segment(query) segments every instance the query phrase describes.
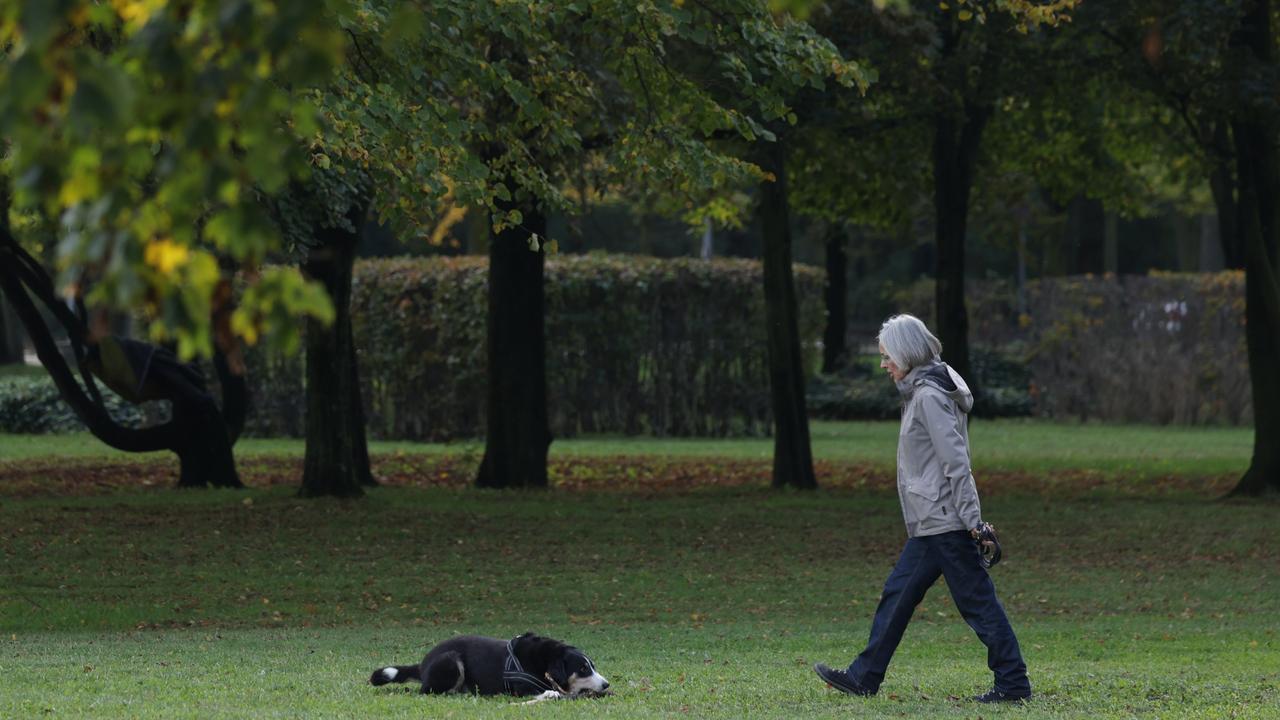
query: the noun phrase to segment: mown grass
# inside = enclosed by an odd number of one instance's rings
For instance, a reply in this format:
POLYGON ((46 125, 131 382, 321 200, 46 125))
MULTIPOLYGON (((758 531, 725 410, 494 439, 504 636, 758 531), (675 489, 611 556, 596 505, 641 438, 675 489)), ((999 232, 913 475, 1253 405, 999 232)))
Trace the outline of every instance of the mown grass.
MULTIPOLYGON (((976 469, 1046 473, 1064 470, 1077 470, 1133 476, 1244 473, 1253 446, 1252 428, 1213 428, 1130 426, 1014 420, 974 421, 971 430, 976 469)), ((591 436, 556 440, 551 447, 551 458, 630 455, 746 459, 770 459, 774 446, 771 438, 723 439, 682 439, 591 436)), ((870 464, 886 468, 894 466, 898 424, 893 422, 812 422, 811 431, 813 452, 816 459, 870 464)), ((138 459, 144 457, 111 451, 87 434, 59 436, 0 436, 0 462, 39 457, 138 459)), ((481 442, 469 441, 451 443, 371 442, 372 453, 442 454, 479 456, 484 451, 481 442)), ((269 440, 246 438, 236 446, 240 457, 299 456, 305 451, 301 440, 269 440)))
MULTIPOLYGON (((1277 503, 1220 502, 1194 472, 1174 491, 1148 495, 1082 491, 1049 481, 989 489, 983 513, 1001 528, 1007 559, 992 572, 1024 648, 1038 698, 1027 707, 987 708, 961 699, 990 686, 983 647, 959 618, 940 584, 925 599, 878 697, 858 700, 829 691, 809 671, 811 662, 846 663, 864 641, 882 582, 904 538, 895 494, 882 486, 832 486, 814 493, 778 492, 759 486, 499 492, 449 487, 382 487, 360 501, 299 500, 288 486, 261 486, 245 491, 128 490, 102 494, 0 498, 0 717, 323 717, 1076 718, 1272 718, 1280 705, 1280 541, 1274 532, 1277 503), (416 661, 430 644, 462 631, 507 636, 532 629, 570 640, 593 656, 617 693, 609 698, 523 707, 508 698, 420 697, 404 686, 373 688, 365 683, 375 666, 416 661)), ((613 447, 593 439, 601 455, 670 447, 647 462, 666 474, 716 465, 656 441, 613 447)), ((1117 444, 1113 457, 1137 476, 1162 475, 1151 458, 1117 444)), ((1039 432, 1046 442, 1026 473, 1053 462, 1054 429, 1021 428, 1023 440, 1039 432)), ((839 429, 845 437, 880 438, 882 427, 839 429)), ((294 451, 295 443, 264 445, 264 452, 294 451)), ((1097 437, 1087 445, 1101 455, 1107 444, 1097 437)), ((247 462, 246 479, 255 485, 256 465, 247 462)))

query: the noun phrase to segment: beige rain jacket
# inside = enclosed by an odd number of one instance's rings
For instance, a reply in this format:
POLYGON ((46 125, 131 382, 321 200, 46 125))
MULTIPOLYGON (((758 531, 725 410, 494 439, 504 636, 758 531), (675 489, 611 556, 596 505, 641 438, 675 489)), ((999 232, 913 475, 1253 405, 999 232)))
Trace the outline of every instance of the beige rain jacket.
POLYGON ((912 369, 897 385, 904 398, 897 458, 897 485, 904 518, 909 537, 934 535, 949 531, 974 529, 981 523, 981 511, 974 479, 971 473, 967 426, 968 414, 973 404, 973 397, 961 376, 944 363, 936 361, 912 369))

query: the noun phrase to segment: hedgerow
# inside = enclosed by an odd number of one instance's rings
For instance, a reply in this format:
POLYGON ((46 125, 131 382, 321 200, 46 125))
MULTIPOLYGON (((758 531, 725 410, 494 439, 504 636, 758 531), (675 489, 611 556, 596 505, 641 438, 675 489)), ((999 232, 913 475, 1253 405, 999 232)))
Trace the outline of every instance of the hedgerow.
MULTIPOLYGON (((583 433, 643 433, 664 436, 719 436, 766 433, 771 419, 762 272, 759 262, 739 259, 659 259, 635 255, 556 255, 547 260, 545 277, 548 407, 553 432, 560 437, 583 433)), ((353 322, 370 436, 387 439, 445 439, 483 435, 486 391, 486 259, 482 257, 369 259, 356 263, 352 297, 353 322)), ((261 435, 300 435, 304 428, 303 357, 285 358, 251 351, 249 360, 254 402, 249 431, 261 435)), ((806 367, 813 368, 824 319, 821 270, 797 265, 795 273, 806 367)))

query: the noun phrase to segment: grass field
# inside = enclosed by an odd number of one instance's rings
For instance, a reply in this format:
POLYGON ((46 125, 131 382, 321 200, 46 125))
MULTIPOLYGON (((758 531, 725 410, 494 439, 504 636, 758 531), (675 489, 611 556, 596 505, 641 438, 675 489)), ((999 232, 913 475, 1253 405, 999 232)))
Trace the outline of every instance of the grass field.
MULTIPOLYGON (((272 455, 297 455, 298 443, 250 444, 243 468, 249 491, 173 491, 140 484, 91 493, 11 493, 23 468, 50 473, 49 451, 76 467, 116 462, 83 438, 49 441, 43 454, 28 437, 0 441, 0 717, 269 717, 1128 718, 1280 718, 1280 542, 1275 531, 1280 504, 1218 501, 1222 474, 1236 472, 1248 457, 1248 433, 975 423, 975 462, 998 470, 984 490, 984 515, 1001 527, 1007 559, 992 572, 1023 646, 1038 697, 1027 707, 987 708, 960 699, 989 687, 984 649, 956 614, 942 585, 929 592, 877 698, 856 700, 827 690, 809 671, 811 662, 846 663, 864 642, 881 584, 904 539, 896 497, 884 483, 831 482, 817 493, 777 492, 756 484, 661 482, 639 486, 587 480, 547 492, 492 492, 447 485, 382 487, 360 501, 303 501, 267 475, 272 455), (510 636, 528 629, 569 639, 592 655, 617 692, 613 697, 521 707, 506 698, 420 697, 404 686, 369 687, 367 674, 380 664, 415 662, 429 644, 463 631, 510 636), (1109 484, 1075 486, 1096 470, 1109 484), (1002 484, 1007 475, 1045 480, 1002 484)), ((759 442, 683 443, 591 439, 556 444, 557 471, 627 472, 640 465, 663 477, 758 465, 759 442)), ((836 478, 844 465, 879 467, 892 460, 893 426, 822 424, 815 426, 815 451, 836 478)), ((374 446, 384 469, 421 455, 427 468, 466 467, 477 452, 464 446, 374 446)), ((164 462, 124 465, 135 478, 173 473, 164 462)))
MULTIPOLYGON (((1204 428, 1055 423, 1016 420, 974 421, 971 430, 976 469, 1045 472, 1077 470, 1147 476, 1161 474, 1200 475, 1241 473, 1247 465, 1253 442, 1252 428, 1204 428)), ((774 442, 768 438, 730 439, 666 439, 589 437, 555 440, 550 456, 563 458, 625 455, 769 460, 774 442)), ((864 463, 890 469, 894 463, 898 426, 895 422, 812 422, 811 431, 813 452, 816 459, 864 463)), ((0 436, 0 462, 43 456, 133 459, 140 457, 111 451, 87 434, 67 436, 0 436)), ((484 446, 475 441, 446 444, 371 442, 371 453, 481 455, 484 446)), ((249 438, 237 445, 239 456, 300 456, 305 448, 300 440, 261 440, 249 438)))

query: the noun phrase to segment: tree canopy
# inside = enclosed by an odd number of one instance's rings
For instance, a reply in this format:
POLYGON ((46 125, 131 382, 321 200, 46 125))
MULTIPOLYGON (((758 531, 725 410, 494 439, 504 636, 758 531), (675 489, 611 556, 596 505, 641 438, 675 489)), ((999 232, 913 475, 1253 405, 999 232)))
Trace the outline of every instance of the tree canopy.
POLYGON ((99 305, 148 311, 152 336, 174 338, 183 357, 211 353, 213 298, 222 278, 221 259, 250 269, 250 288, 226 329, 253 341, 261 335, 288 339, 295 314, 326 315, 329 311, 322 293, 285 267, 256 271, 279 240, 257 196, 277 191, 306 166, 300 140, 314 133, 320 120, 315 107, 289 89, 321 82, 340 60, 345 39, 311 3, 298 0, 189 0, 185 2, 54 0, 47 2, 5 3, 0 11, 0 80, 7 89, 0 101, 0 135, 5 141, 4 177, 12 184, 13 211, 37 227, 55 228, 59 290, 99 305))

